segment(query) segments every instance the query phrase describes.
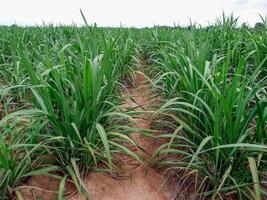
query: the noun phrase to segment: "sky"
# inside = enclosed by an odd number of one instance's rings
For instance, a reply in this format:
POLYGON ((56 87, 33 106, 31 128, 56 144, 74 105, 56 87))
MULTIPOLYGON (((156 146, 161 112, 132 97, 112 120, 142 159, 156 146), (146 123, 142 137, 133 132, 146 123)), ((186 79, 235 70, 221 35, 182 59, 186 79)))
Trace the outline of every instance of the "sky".
POLYGON ((267 15, 267 0, 0 0, 0 24, 10 25, 15 23, 21 25, 34 25, 46 23, 61 24, 74 24, 82 25, 83 21, 79 9, 81 8, 89 24, 96 23, 100 26, 120 26, 149 27, 155 25, 172 25, 176 24, 183 25, 188 25, 191 20, 203 25, 208 25, 214 23, 216 18, 220 17, 223 11, 227 14, 232 14, 239 17, 239 23, 246 22, 252 25, 261 20, 258 14, 265 16, 267 15))

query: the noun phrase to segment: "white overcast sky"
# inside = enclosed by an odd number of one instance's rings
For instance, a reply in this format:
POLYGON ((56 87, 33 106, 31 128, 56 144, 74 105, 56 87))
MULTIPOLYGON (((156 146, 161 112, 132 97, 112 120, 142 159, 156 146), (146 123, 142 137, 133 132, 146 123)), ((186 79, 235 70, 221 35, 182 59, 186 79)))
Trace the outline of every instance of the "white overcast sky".
POLYGON ((267 12, 267 0, 73 0, 0 0, 0 24, 4 24, 9 25, 15 23, 22 25, 32 25, 45 23, 64 24, 70 24, 74 23, 79 24, 83 23, 79 10, 80 7, 86 16, 88 23, 96 23, 100 26, 119 26, 119 25, 140 27, 158 25, 173 25, 174 23, 184 25, 188 24, 190 19, 204 25, 214 22, 216 18, 221 15, 224 10, 227 14, 233 12, 235 16, 240 16, 240 22, 247 22, 252 25, 256 22, 261 20, 258 14, 266 16, 267 12))

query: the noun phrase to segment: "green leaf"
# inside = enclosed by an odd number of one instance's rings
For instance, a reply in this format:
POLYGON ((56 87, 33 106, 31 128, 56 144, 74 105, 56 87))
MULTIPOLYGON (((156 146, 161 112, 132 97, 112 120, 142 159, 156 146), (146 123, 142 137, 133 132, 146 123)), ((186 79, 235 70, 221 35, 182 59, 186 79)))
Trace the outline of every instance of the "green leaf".
POLYGON ((96 128, 101 138, 101 140, 104 146, 106 155, 109 165, 110 172, 112 169, 112 160, 109 144, 109 142, 105 131, 101 124, 97 123, 96 126, 96 128))

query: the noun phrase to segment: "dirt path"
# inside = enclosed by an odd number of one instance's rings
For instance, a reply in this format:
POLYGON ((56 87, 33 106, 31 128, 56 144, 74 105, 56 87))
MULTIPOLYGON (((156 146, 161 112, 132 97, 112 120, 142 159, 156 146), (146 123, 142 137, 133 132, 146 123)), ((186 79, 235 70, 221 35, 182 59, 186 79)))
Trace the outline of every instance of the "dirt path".
MULTIPOLYGON (((160 189, 161 179, 161 175, 153 169, 149 169, 144 165, 134 165, 132 160, 126 159, 126 163, 124 167, 129 170, 130 177, 127 179, 118 179, 112 178, 109 174, 101 173, 90 173, 85 179, 85 183, 90 193, 94 200, 166 200, 170 199, 167 191, 160 189)), ((125 98, 125 104, 123 105, 125 109, 140 107, 136 110, 143 110, 147 105, 151 105, 156 100, 149 100, 154 94, 150 90, 144 75, 141 73, 135 73, 132 88, 128 88, 128 92, 122 94, 125 98)), ((136 143, 148 153, 137 149, 138 154, 148 159, 150 156, 160 144, 159 142, 154 140, 154 139, 143 136, 139 133, 134 133, 132 136, 136 143)), ((136 128, 150 128, 150 122, 145 115, 140 114, 137 118, 134 119, 136 128)), ((70 200, 78 200, 85 199, 78 195, 74 195, 70 200)))
MULTIPOLYGON (((170 195, 167 191, 160 189, 161 179, 161 175, 153 169, 147 169, 146 165, 138 162, 126 156, 124 159, 123 169, 128 172, 128 176, 120 179, 112 177, 110 174, 104 173, 89 173, 85 178, 84 182, 90 194, 94 200, 166 200, 170 199, 170 195)), ((137 108, 134 110, 144 110, 148 106, 155 104, 157 100, 149 99, 155 95, 150 90, 148 82, 143 74, 139 72, 136 72, 133 79, 132 87, 128 88, 127 91, 123 91, 121 95, 125 98, 124 109, 137 108)), ((139 133, 133 133, 132 137, 135 141, 144 151, 140 149, 136 149, 137 153, 143 157, 147 161, 160 144, 160 142, 148 137, 143 136, 139 133)), ((38 186, 40 181, 45 183, 46 187, 52 188, 58 188, 58 182, 51 181, 49 177, 39 177, 31 178, 28 183, 29 185, 38 186)), ((150 127, 149 117, 144 114, 139 114, 135 119, 134 117, 135 128, 142 128, 149 129, 150 127)), ((44 198, 41 199, 46 200, 51 199, 52 195, 44 191, 39 191, 38 194, 44 198)), ((76 194, 68 199, 72 200, 86 200, 80 194, 76 194)), ((29 192, 26 199, 31 199, 29 192)), ((55 193, 53 196, 56 197, 55 193)))

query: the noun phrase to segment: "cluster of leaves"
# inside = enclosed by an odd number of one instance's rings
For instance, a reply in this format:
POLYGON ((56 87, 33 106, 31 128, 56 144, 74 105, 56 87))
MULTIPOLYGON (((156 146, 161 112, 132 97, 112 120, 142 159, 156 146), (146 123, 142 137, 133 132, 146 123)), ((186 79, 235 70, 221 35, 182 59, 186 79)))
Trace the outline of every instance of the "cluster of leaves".
POLYGON ((232 17, 224 17, 222 21, 209 30, 200 29, 167 31, 152 33, 164 39, 157 39, 156 46, 151 47, 151 60, 154 64, 150 73, 154 76, 156 89, 166 97, 166 102, 154 115, 161 114, 168 116, 168 124, 165 116, 162 123, 167 124, 174 132, 170 134, 164 134, 160 137, 169 138, 169 142, 161 146, 155 153, 153 158, 158 161, 158 167, 171 167, 167 171, 166 180, 171 181, 176 177, 177 186, 175 196, 178 198, 194 193, 194 198, 200 198, 209 197, 213 199, 224 198, 228 195, 236 196, 241 199, 260 199, 261 195, 266 193, 263 188, 266 183, 266 166, 267 158, 266 154, 267 148, 266 144, 267 128, 267 80, 266 76, 267 64, 266 44, 267 30, 257 32, 240 28, 236 29, 237 20, 232 17), (165 156, 169 154, 177 156, 165 156))
MULTIPOLYGON (((119 85, 118 79, 130 73, 129 65, 131 61, 134 45, 129 36, 129 31, 120 29, 106 29, 89 26, 84 27, 28 27, 24 28, 18 27, 5 27, 0 30, 2 36, 0 43, 1 54, 0 63, 1 67, 0 74, 3 86, 1 90, 1 102, 4 106, 2 118, 0 125, 0 136, 1 140, 0 151, 0 188, 1 198, 14 195, 20 195, 16 188, 28 177, 33 175, 44 174, 50 175, 52 171, 64 172, 63 185, 67 178, 70 178, 78 190, 88 198, 90 197, 83 184, 82 180, 87 172, 96 168, 106 168, 111 173, 114 165, 114 158, 119 152, 124 153, 139 159, 138 156, 121 144, 128 143, 135 144, 128 135, 132 131, 129 122, 131 116, 120 109, 121 99, 116 93, 119 85)), ((62 187, 58 197, 62 198, 64 187, 62 187)))

